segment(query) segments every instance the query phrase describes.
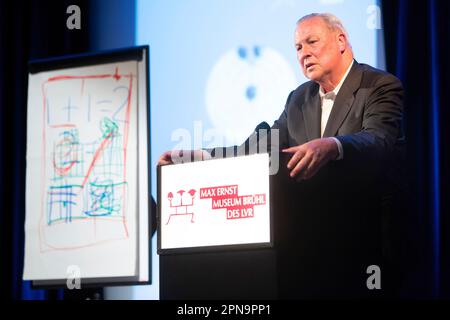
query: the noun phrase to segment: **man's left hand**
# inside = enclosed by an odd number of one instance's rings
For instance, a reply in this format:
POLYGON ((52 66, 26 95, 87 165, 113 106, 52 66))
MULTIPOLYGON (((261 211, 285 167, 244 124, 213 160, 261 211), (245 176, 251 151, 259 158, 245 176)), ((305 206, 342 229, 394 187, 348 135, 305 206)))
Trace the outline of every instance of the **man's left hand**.
POLYGON ((300 179, 308 179, 314 176, 319 170, 321 168, 330 161, 335 160, 339 154, 337 143, 331 138, 322 138, 313 140, 304 144, 282 150, 282 152, 292 154, 292 156, 287 166, 290 171, 290 175, 292 178, 297 177, 300 179))

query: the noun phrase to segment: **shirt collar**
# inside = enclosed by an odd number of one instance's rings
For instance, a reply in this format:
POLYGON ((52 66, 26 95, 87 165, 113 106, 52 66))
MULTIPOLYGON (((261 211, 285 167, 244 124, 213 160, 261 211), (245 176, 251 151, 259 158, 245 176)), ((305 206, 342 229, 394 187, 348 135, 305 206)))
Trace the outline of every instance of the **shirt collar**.
POLYGON ((337 95, 342 85, 349 73, 353 65, 354 61, 353 59, 352 62, 348 68, 346 72, 339 83, 332 91, 325 93, 324 92, 321 86, 320 85, 319 94, 322 99, 324 98, 329 99, 334 99, 337 95))

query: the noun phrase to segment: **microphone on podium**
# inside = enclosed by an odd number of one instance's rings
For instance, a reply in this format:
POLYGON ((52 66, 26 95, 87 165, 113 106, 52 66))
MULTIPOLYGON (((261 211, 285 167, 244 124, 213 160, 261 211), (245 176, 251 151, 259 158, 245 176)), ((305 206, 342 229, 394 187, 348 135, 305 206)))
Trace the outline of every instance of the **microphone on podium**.
MULTIPOLYGON (((250 143, 254 144, 256 143, 256 147, 255 150, 258 154, 260 151, 260 140, 267 137, 269 135, 271 128, 269 124, 267 122, 263 121, 264 122, 259 123, 254 130, 254 132, 249 136, 241 147, 245 145, 245 154, 250 154, 250 143), (255 140, 254 136, 256 133, 256 142, 255 140)), ((268 145, 267 143, 263 144, 267 147, 268 145)))
MULTIPOLYGON (((256 144, 256 148, 252 149, 257 152, 255 153, 260 153, 259 143, 262 138, 266 137, 270 133, 271 127, 267 122, 263 121, 264 122, 259 123, 254 130, 250 136, 239 146, 228 147, 232 149, 232 154, 235 156, 244 154, 248 156, 251 152, 250 146, 256 144)), ((220 148, 215 148, 210 151, 211 155, 214 159, 219 152, 222 157, 227 154, 227 147, 218 147, 220 148)), ((265 146, 267 147, 268 145, 266 142, 265 146)))
POLYGON ((255 127, 255 131, 259 136, 259 131, 262 130, 268 131, 266 132, 269 133, 271 129, 270 125, 266 122, 264 121, 257 125, 256 129, 255 127))

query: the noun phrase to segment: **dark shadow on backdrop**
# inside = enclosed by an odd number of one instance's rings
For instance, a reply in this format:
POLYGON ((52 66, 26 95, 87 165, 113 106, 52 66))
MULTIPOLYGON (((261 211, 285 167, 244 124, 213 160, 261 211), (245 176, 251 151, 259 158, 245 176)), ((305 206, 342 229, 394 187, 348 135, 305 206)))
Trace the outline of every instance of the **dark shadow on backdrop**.
POLYGON ((11 299, 63 299, 97 298, 98 290, 87 290, 80 295, 74 292, 31 290, 29 282, 22 282, 24 242, 25 192, 27 101, 27 65, 29 60, 130 46, 134 45, 135 23, 134 19, 135 7, 135 0, 16 0, 0 2, 0 257, 0 293, 2 298, 11 299), (66 12, 69 5, 79 5, 81 12, 81 30, 69 30, 66 26, 67 18, 71 15, 66 12))
POLYGON ((89 50, 89 27, 87 21, 83 21, 82 29, 71 31, 66 28, 66 10, 69 5, 75 4, 79 6, 84 15, 88 10, 87 1, 83 0, 44 1, 36 0, 28 1, 16 0, 0 2, 0 109, 0 148, 1 152, 0 157, 0 234, 1 256, 0 273, 1 293, 2 297, 17 299, 49 299, 56 298, 58 293, 54 291, 49 292, 30 290, 30 282, 22 282, 24 237, 26 144, 27 104, 27 63, 31 59, 77 53, 89 50))
POLYGON ((398 240, 401 244, 402 282, 399 295, 403 297, 432 298, 450 298, 450 198, 448 194, 450 179, 450 127, 448 123, 450 116, 446 95, 450 89, 449 75, 450 71, 449 61, 450 53, 449 47, 450 21, 448 17, 450 13, 449 2, 444 0, 413 1, 401 0, 383 0, 382 7, 386 53, 386 69, 401 79, 405 90, 405 99, 404 103, 405 113, 404 123, 407 140, 407 156, 404 165, 408 173, 409 192, 406 196, 406 209, 399 212, 397 219, 398 240))

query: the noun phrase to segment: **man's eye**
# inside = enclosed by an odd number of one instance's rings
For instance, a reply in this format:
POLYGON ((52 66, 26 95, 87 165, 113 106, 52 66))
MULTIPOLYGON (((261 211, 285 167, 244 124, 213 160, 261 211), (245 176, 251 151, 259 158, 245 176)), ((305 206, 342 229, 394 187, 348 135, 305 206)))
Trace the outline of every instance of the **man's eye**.
POLYGON ((301 51, 302 47, 297 47, 297 51, 301 51))

